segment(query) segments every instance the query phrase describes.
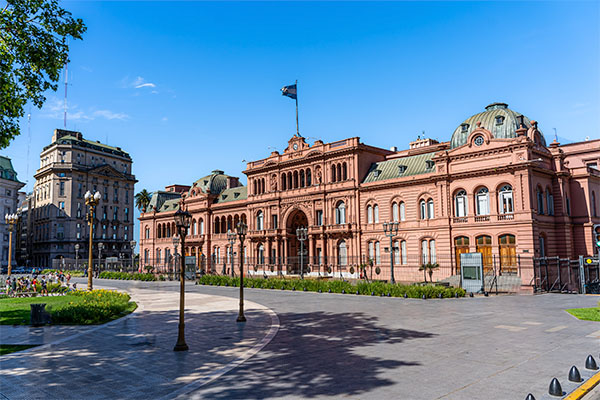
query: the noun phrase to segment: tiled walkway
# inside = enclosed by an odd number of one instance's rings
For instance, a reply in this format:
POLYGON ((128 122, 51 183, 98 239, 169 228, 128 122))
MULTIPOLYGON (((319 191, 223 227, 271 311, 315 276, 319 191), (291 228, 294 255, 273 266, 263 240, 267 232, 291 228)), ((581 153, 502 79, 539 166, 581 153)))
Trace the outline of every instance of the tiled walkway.
POLYGON ((172 352, 177 337, 178 317, 178 293, 142 289, 131 289, 132 296, 141 307, 129 316, 102 326, 88 327, 53 327, 37 328, 0 326, 1 342, 6 344, 33 343, 46 345, 1 357, 0 399, 146 399, 171 398, 188 393, 217 378, 254 354, 270 341, 278 329, 278 318, 272 311, 256 303, 246 302, 248 323, 240 324, 235 322, 238 304, 237 299, 196 293, 186 293, 186 340, 190 350, 186 352, 172 352))

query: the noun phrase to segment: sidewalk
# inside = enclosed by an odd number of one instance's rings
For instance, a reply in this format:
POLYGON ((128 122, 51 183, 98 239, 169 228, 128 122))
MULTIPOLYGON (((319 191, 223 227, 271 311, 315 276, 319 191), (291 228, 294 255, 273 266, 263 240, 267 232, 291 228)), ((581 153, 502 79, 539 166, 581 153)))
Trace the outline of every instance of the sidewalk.
POLYGON ((232 298, 194 293, 186 293, 186 341, 190 349, 186 352, 172 352, 177 337, 179 296, 177 292, 140 289, 133 289, 130 293, 140 307, 131 315, 101 326, 81 327, 57 326, 39 328, 0 326, 1 343, 11 344, 36 343, 45 345, 1 357, 0 397, 11 399, 144 399, 171 398, 188 393, 217 378, 257 352, 271 340, 278 328, 278 317, 268 308, 252 302, 245 302, 247 322, 243 324, 235 323, 239 302, 232 298))

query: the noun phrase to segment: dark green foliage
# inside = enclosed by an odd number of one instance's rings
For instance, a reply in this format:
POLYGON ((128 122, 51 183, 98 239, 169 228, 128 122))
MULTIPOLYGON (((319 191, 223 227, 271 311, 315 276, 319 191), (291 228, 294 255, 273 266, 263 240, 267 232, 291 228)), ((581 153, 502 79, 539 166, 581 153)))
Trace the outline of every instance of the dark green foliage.
POLYGON ((0 10, 0 94, 0 148, 7 148, 11 140, 19 134, 19 118, 23 117, 25 105, 29 100, 40 109, 46 100, 44 92, 50 89, 56 91, 60 73, 68 58, 67 38, 81 39, 86 27, 81 19, 72 18, 70 13, 58 6, 58 0, 7 0, 0 10))
MULTIPOLYGON (((247 287, 270 289, 273 287, 285 290, 293 290, 302 291, 342 293, 367 295, 386 296, 399 297, 422 298, 423 294, 427 298, 438 298, 441 294, 441 298, 464 297, 466 293, 463 289, 459 288, 429 285, 410 285, 392 284, 378 281, 372 282, 365 282, 361 281, 354 285, 347 281, 337 280, 292 279, 270 278, 266 279, 260 278, 244 278, 244 285, 247 287)), ((239 277, 232 278, 227 276, 219 275, 204 275, 198 279, 198 283, 204 285, 224 286, 226 285, 239 287, 239 277)))
MULTIPOLYGON (((121 272, 105 271, 100 273, 99 278, 106 279, 130 280, 151 281, 155 281, 158 279, 155 275, 148 273, 133 273, 121 272)), ((164 278, 160 280, 164 280, 164 278)))

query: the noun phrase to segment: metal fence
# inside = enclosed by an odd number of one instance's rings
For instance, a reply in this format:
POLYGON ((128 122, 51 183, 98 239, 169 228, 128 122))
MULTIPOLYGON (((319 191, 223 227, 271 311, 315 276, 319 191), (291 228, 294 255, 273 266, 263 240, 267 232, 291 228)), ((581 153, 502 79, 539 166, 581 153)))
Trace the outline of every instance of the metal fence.
POLYGON ((600 293, 600 265, 596 262, 589 265, 583 262, 584 256, 577 259, 572 259, 555 257, 533 258, 535 277, 533 286, 536 292, 586 293, 600 293))

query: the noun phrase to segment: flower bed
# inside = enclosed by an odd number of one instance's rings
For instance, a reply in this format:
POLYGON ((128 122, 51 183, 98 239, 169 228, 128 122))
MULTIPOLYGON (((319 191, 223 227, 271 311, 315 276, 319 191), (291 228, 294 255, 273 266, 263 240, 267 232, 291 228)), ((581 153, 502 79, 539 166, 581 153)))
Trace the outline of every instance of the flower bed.
POLYGON ((119 272, 105 271, 100 273, 99 278, 106 279, 129 280, 152 281, 156 281, 157 277, 153 274, 149 273, 135 273, 119 272))
MULTIPOLYGON (((298 279, 262 278, 244 278, 244 287, 255 288, 308 291, 317 292, 354 294, 369 295, 417 298, 439 298, 464 297, 466 293, 465 289, 431 285, 411 285, 393 284, 382 282, 359 282, 355 284, 346 281, 336 280, 331 281, 307 279, 302 280, 298 279)), ((218 275, 205 275, 198 279, 197 284, 219 286, 239 286, 241 278, 218 275)))

